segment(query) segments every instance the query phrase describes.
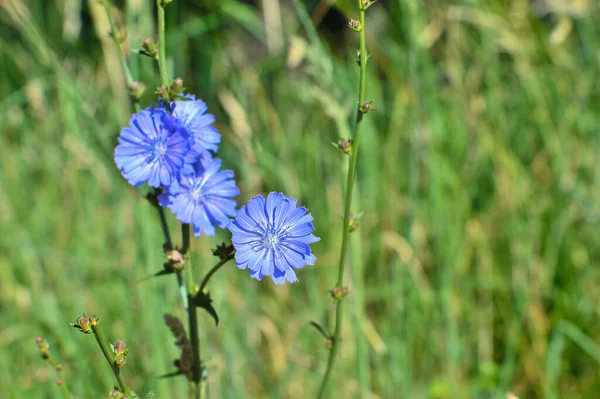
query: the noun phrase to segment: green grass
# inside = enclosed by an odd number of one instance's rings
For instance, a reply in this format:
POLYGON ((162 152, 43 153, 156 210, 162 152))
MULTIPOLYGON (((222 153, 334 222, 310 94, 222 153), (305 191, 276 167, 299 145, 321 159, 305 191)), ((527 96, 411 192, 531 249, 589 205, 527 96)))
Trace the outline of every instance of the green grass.
MULTIPOLYGON (((370 7, 367 17, 369 58, 367 96, 378 110, 364 120, 354 209, 366 211, 359 230, 352 234, 351 264, 346 281, 351 288, 339 356, 330 387, 336 398, 504 398, 510 391, 522 398, 593 398, 600 389, 599 243, 596 238, 600 219, 600 118, 599 7, 592 1, 571 2, 587 5, 586 11, 535 16, 527 1, 420 2, 391 0, 370 7)), ((90 0, 30 1, 3 0, 0 4, 0 382, 5 398, 60 398, 53 370, 39 356, 34 340, 41 334, 64 367, 70 389, 79 398, 103 398, 115 383, 92 338, 78 333, 67 324, 83 313, 99 315, 104 334, 109 340, 124 339, 131 351, 124 378, 143 396, 186 398, 186 380, 156 378, 172 370, 178 351, 162 318, 163 311, 184 317, 173 277, 138 281, 163 267, 162 236, 156 211, 120 175, 111 158, 117 135, 131 113, 122 75, 101 6, 90 0)), ((323 339, 308 323, 313 319, 332 329, 333 303, 327 291, 335 284, 340 243, 346 159, 328 143, 351 132, 358 82, 354 34, 317 31, 308 19, 316 2, 271 1, 280 5, 281 33, 277 23, 264 24, 264 12, 232 0, 174 1, 167 9, 168 63, 172 76, 182 76, 186 87, 206 101, 224 138, 220 154, 226 167, 235 170, 241 192, 239 205, 258 193, 280 191, 298 198, 315 216, 317 265, 299 272, 300 283, 277 288, 269 281, 257 282, 229 263, 209 285, 221 322, 216 328, 207 314, 200 313, 202 354, 209 362, 210 398, 313 398, 325 368, 327 352, 323 339), (288 62, 291 53, 300 55, 295 69, 288 62)), ((135 50, 146 36, 156 36, 151 1, 129 0, 114 10, 119 25, 128 29, 128 43, 135 50)), ((221 235, 192 241, 197 278, 213 264, 209 249, 229 237, 224 231, 221 235)), ((152 61, 129 52, 134 76, 154 87, 160 79, 152 61)), ((337 1, 338 10, 353 18, 354 1, 337 1)), ((149 105, 154 99, 150 89, 142 101, 149 105)), ((172 233, 179 243, 175 220, 171 218, 172 233)))

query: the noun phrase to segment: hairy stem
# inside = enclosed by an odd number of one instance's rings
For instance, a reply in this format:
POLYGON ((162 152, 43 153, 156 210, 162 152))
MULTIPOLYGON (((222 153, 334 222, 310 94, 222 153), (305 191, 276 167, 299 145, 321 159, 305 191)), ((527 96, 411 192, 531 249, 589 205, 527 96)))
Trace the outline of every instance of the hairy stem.
MULTIPOLYGON (((343 225, 342 241, 339 260, 336 287, 341 291, 343 287, 343 281, 349 242, 349 233, 350 213, 352 202, 353 189, 356 175, 356 169, 359 145, 359 140, 364 112, 362 111, 362 107, 365 103, 366 74, 367 54, 366 48, 365 23, 365 13, 362 0, 357 0, 359 9, 359 22, 362 27, 359 33, 360 50, 359 55, 360 74, 359 89, 357 112, 352 141, 352 150, 350 155, 346 186, 343 225)), ((343 308, 343 299, 338 299, 336 303, 336 312, 334 333, 332 337, 332 345, 329 354, 326 371, 323 378, 319 391, 318 398, 322 398, 325 393, 330 376, 334 365, 340 342, 341 328, 343 308)))
POLYGON ((116 365, 112 356, 108 350, 107 346, 105 342, 97 325, 92 324, 91 327, 94 334, 96 340, 105 358, 112 370, 114 375, 117 380, 120 390, 124 393, 128 393, 128 389, 123 380, 120 374, 120 368, 116 365))

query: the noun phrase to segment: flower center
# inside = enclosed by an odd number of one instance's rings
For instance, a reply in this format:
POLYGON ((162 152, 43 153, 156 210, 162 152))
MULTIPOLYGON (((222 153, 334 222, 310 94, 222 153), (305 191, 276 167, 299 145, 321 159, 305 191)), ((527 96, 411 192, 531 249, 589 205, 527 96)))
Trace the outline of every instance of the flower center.
POLYGON ((160 158, 164 157, 167 152, 168 148, 165 142, 158 141, 156 143, 155 141, 153 148, 153 152, 154 158, 160 158))
POLYGON ((279 235, 274 232, 267 232, 263 237, 262 241, 265 246, 274 247, 280 242, 280 239, 279 235))
POLYGON ((200 186, 192 190, 190 194, 192 199, 195 201, 196 201, 199 199, 203 196, 202 187, 200 186))

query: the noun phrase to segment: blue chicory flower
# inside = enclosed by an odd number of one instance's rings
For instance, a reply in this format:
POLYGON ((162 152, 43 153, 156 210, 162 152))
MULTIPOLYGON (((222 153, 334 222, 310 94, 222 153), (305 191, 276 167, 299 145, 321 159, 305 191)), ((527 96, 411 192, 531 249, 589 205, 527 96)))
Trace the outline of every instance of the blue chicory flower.
POLYGON ((186 132, 173 123, 170 115, 161 107, 149 107, 133 115, 130 120, 129 127, 122 128, 114 154, 115 162, 122 174, 132 186, 137 186, 147 181, 150 187, 168 187, 171 192, 179 192, 179 175, 192 173, 191 162, 189 156, 190 151, 189 138, 186 132))
POLYGON ((313 235, 314 227, 312 223, 313 217, 307 211, 306 207, 297 207, 297 200, 279 193, 271 192, 266 199, 261 195, 253 197, 246 206, 242 206, 238 211, 235 219, 230 222, 229 229, 232 233, 232 241, 236 251, 236 266, 242 269, 250 269, 252 278, 260 280, 269 275, 276 284, 283 284, 286 279, 292 283, 298 281, 297 277, 293 269, 299 269, 307 265, 313 265, 316 258, 311 252, 309 244, 319 241, 319 238, 313 235))
POLYGON ((216 121, 214 115, 206 113, 208 109, 207 105, 201 100, 197 99, 193 94, 181 95, 189 100, 177 101, 170 103, 172 115, 179 125, 189 133, 191 142, 192 149, 198 153, 210 151, 217 152, 221 137, 216 128, 211 125, 216 121))
POLYGON ((236 202, 230 198, 239 195, 239 191, 233 178, 235 174, 230 170, 219 171, 221 164, 221 159, 213 158, 206 152, 199 157, 194 167, 194 174, 180 177, 181 187, 178 192, 167 191, 159 196, 159 202, 161 206, 167 206, 181 222, 193 225, 195 236, 200 236, 203 231, 208 236, 215 235, 215 225, 223 229, 227 227, 231 216, 236 214, 236 202))

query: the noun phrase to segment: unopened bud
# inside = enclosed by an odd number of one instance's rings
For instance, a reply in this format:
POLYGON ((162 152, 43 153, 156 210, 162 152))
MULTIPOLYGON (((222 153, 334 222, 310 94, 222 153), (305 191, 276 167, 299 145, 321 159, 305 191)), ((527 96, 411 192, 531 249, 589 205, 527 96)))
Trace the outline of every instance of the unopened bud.
POLYGON ((362 0, 362 9, 363 11, 369 8, 376 0, 362 0))
POLYGON ((144 83, 137 81, 133 81, 129 87, 129 94, 132 100, 135 102, 139 101, 141 97, 145 91, 147 87, 144 83))
POLYGON ((170 102, 169 99, 169 92, 167 86, 163 85, 163 86, 158 87, 155 92, 163 101, 167 103, 170 102))
POLYGON ((56 381, 56 385, 59 386, 61 386, 63 383, 62 379, 57 379, 56 381))
POLYGON ((353 19, 353 18, 348 21, 348 27, 355 31, 359 32, 362 31, 362 26, 359 20, 357 19, 353 19))
POLYGON ((360 107, 360 111, 364 114, 374 110, 373 106, 372 105, 372 101, 367 101, 360 107))
POLYGON ((331 294, 334 299, 336 300, 340 300, 346 296, 348 295, 349 291, 348 287, 344 286, 345 287, 336 287, 331 290, 331 294))
POLYGON ((158 48, 156 42, 151 38, 149 37, 145 39, 144 40, 142 44, 142 50, 140 50, 140 53, 154 59, 158 59, 158 48))
POLYGON ((113 351, 115 355, 119 355, 124 353, 125 351, 125 342, 122 340, 118 340, 114 343, 113 347, 113 351))
POLYGON ((173 269, 176 271, 180 271, 183 270, 185 264, 185 260, 183 255, 177 250, 171 250, 166 253, 166 254, 168 261, 168 265, 173 269))
POLYGON ((345 154, 347 155, 351 155, 352 153, 352 140, 350 139, 340 139, 336 142, 331 142, 332 145, 337 148, 345 154))
POLYGON ((91 331, 90 323, 91 319, 85 316, 81 316, 76 319, 76 323, 71 323, 72 326, 77 329, 86 334, 92 334, 92 329, 91 331))
POLYGON ((349 222, 348 229, 350 233, 354 231, 359 227, 360 223, 360 219, 364 216, 364 212, 361 212, 356 215, 352 213, 350 213, 349 218, 349 222))
POLYGON ((222 243, 215 248, 217 249, 212 250, 213 256, 217 256, 220 260, 224 260, 229 258, 233 253, 234 249, 233 245, 231 244, 222 243))
POLYGON ((180 78, 176 78, 172 83, 170 87, 170 93, 172 97, 176 97, 183 92, 184 88, 183 87, 183 80, 180 78))

